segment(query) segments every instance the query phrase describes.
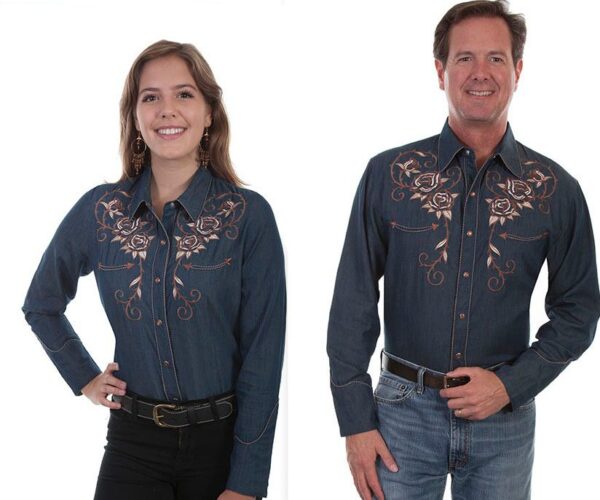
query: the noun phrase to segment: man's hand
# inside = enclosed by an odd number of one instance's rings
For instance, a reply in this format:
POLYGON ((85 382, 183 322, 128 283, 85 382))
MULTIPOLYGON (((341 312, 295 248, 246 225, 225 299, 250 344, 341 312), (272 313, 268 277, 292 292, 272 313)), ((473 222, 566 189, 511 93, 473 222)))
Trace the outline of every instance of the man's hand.
POLYGON ((217 499, 218 500, 253 500, 257 497, 251 496, 243 495, 228 489, 222 492, 217 499))
POLYGON ((466 385, 441 390, 440 395, 448 400, 448 407, 453 410, 457 417, 473 420, 482 420, 496 413, 506 406, 511 401, 504 385, 496 374, 486 369, 475 367, 463 367, 447 373, 447 377, 460 377, 467 376, 471 379, 466 385))
POLYGON ((118 371, 118 364, 113 362, 108 364, 104 372, 100 374, 93 379, 85 386, 80 391, 96 405, 100 404, 111 409, 120 409, 120 403, 114 402, 107 399, 109 394, 125 395, 126 383, 113 375, 113 371, 118 371))
POLYGON ((398 468, 381 435, 377 429, 365 432, 352 435, 346 437, 347 459, 351 470, 356 488, 362 500, 371 500, 374 496, 379 500, 384 500, 384 495, 377 475, 375 463, 378 455, 389 470, 393 472, 397 472, 398 468))

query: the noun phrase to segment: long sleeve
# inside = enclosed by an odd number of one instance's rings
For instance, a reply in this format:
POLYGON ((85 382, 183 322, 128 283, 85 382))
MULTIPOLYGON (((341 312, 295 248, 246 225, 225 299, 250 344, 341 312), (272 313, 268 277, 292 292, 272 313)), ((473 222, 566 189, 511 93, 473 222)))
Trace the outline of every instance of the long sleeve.
POLYGON ((43 256, 34 276, 22 308, 26 319, 50 358, 74 393, 79 396, 81 389, 101 371, 89 354, 64 314, 67 305, 75 296, 79 277, 91 273, 92 267, 89 258, 88 225, 84 214, 91 212, 89 192, 80 199, 63 220, 43 256))
POLYGON ((329 322, 327 348, 330 361, 331 388, 341 434, 345 436, 377 428, 377 420, 371 380, 367 372, 370 359, 374 351, 380 331, 380 321, 378 313, 379 288, 378 283, 383 274, 386 256, 386 248, 381 213, 377 205, 381 198, 381 185, 375 181, 374 161, 372 160, 361 180, 354 201, 337 275, 329 322))
POLYGON ((274 217, 270 208, 264 199, 256 195, 248 209, 257 216, 248 227, 242 269, 242 296, 239 319, 239 346, 241 357, 241 365, 235 389, 238 406, 238 413, 235 426, 235 437, 231 460, 231 469, 227 485, 229 489, 246 495, 266 496, 278 407, 278 396, 283 358, 286 308, 285 274, 283 252, 274 217))
POLYGON ((510 365, 504 366, 496 372, 505 385, 513 408, 520 406, 543 390, 572 361, 578 358, 590 345, 594 337, 600 306, 593 234, 589 213, 583 194, 578 184, 576 184, 565 223, 557 239, 551 242, 547 258, 548 268, 548 290, 545 300, 545 307, 549 320, 538 331, 536 336, 537 340, 510 365))

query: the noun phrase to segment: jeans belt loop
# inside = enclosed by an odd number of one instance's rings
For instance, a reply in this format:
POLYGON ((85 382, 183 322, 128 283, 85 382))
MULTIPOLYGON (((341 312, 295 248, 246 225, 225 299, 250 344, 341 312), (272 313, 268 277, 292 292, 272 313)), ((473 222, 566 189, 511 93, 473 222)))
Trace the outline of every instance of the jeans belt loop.
POLYGON ((212 414, 215 421, 219 421, 221 420, 216 403, 214 397, 209 397, 209 402, 212 414))
POLYGON ((139 420, 138 409, 138 398, 137 394, 133 394, 132 396, 131 413, 131 414, 135 420, 139 420))
POLYGON ((418 369, 417 380, 417 385, 416 390, 417 394, 421 395, 424 391, 424 375, 426 370, 423 366, 418 369))

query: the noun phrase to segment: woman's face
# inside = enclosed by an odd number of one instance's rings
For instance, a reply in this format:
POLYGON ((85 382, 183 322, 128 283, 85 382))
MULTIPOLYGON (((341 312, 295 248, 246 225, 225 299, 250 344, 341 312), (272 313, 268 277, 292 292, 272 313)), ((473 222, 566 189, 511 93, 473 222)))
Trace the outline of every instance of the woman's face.
POLYGON ((184 163, 197 165, 197 150, 205 128, 211 125, 211 111, 202 94, 199 90, 184 60, 174 55, 153 59, 145 64, 140 75, 139 91, 135 111, 135 123, 150 151, 153 166, 184 163))

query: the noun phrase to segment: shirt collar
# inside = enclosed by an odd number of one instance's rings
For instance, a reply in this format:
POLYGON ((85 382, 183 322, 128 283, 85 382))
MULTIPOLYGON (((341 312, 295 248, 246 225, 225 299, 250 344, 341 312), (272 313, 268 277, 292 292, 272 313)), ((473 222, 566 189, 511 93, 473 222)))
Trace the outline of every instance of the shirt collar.
POLYGON ((496 150, 496 155, 501 159, 504 164, 516 177, 521 178, 523 174, 523 170, 518 151, 518 146, 511 129, 510 124, 508 124, 507 129, 503 138, 496 150))
POLYGON ((130 204, 131 210, 131 217, 134 217, 138 212, 142 204, 145 204, 147 208, 150 208, 151 204, 150 186, 151 174, 151 168, 145 167, 140 175, 134 180, 130 190, 132 193, 132 199, 130 204))
MULTIPOLYGON (((200 215, 212 182, 212 176, 208 169, 204 168, 199 168, 194 175, 188 187, 177 199, 179 203, 191 218, 192 220, 196 220, 200 215)), ((143 205, 150 209, 151 205, 151 193, 150 189, 151 173, 151 168, 145 168, 138 178, 134 182, 132 187, 131 213, 134 217, 143 205)))
MULTIPOLYGON (((438 140, 438 160, 439 170, 442 171, 448 167, 457 154, 467 147, 459 140, 450 127, 447 120, 438 140)), ((501 159, 505 166, 517 177, 522 177, 522 168, 518 153, 517 143, 511 129, 510 124, 508 124, 505 134, 496 149, 496 156, 501 159)))
POLYGON ((464 149, 465 147, 451 129, 447 119, 438 140, 438 163, 440 172, 446 170, 456 155, 464 149))
POLYGON ((212 183, 212 175, 208 169, 209 168, 199 168, 194 175, 190 184, 186 190, 177 199, 177 200, 193 221, 194 220, 198 219, 201 213, 203 208, 212 183))

